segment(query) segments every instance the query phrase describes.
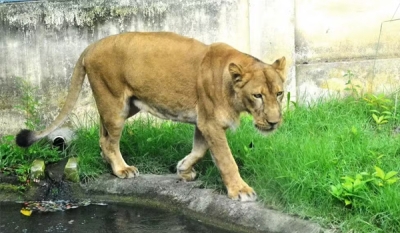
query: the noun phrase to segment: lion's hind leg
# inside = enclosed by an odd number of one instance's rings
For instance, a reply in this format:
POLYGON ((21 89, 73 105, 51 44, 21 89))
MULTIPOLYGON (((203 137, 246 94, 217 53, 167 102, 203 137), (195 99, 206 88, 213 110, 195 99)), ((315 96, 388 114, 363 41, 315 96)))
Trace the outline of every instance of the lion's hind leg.
MULTIPOLYGON (((121 135, 125 120, 126 119, 116 112, 100 112, 100 145, 102 152, 102 157, 111 165, 113 172, 117 177, 122 178, 131 178, 139 175, 139 171, 136 167, 127 165, 121 154, 119 144, 121 135)), ((133 114, 130 113, 130 115, 135 115, 133 114)))
POLYGON ((206 141, 201 133, 196 126, 193 142, 193 147, 191 153, 188 155, 183 159, 178 162, 177 167, 177 172, 178 176, 182 178, 185 181, 191 181, 195 179, 196 177, 196 172, 193 167, 201 158, 203 158, 208 148, 208 145, 206 141))

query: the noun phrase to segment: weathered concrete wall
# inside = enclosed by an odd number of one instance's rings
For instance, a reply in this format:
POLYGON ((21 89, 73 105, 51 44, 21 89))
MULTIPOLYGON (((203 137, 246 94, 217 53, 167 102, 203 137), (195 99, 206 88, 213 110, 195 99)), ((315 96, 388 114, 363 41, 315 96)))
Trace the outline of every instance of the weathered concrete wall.
MULTIPOLYGON (((45 1, 5 4, 0 4, 0 125, 4 133, 14 133, 23 127, 24 115, 12 107, 21 101, 21 91, 16 88, 16 77, 21 77, 32 82, 39 87, 38 94, 45 109, 41 109, 44 125, 54 118, 63 104, 73 67, 79 55, 88 44, 109 35, 127 31, 171 31, 197 39, 206 43, 221 41, 229 44, 244 52, 258 56, 267 62, 271 62, 282 56, 288 57, 290 63, 294 65, 294 38, 289 38, 284 41, 292 46, 282 52, 279 48, 287 48, 281 44, 280 38, 287 38, 285 30, 290 32, 294 36, 293 24, 290 16, 293 11, 293 0, 285 0, 289 9, 280 12, 285 29, 271 20, 277 14, 273 9, 280 5, 279 1, 239 0, 208 0, 204 1, 158 0, 126 0, 122 1, 112 0, 77 0, 63 1, 45 1)), ((87 82, 75 112, 78 114, 93 109, 93 100, 87 82)), ((290 75, 294 75, 294 69, 290 75)))
POLYGON ((400 2, 393 0, 371 1, 356 0, 352 1, 340 0, 328 0, 324 1, 312 0, 295 0, 296 63, 296 76, 298 101, 303 102, 312 100, 319 97, 333 94, 342 93, 349 78, 344 76, 349 69, 354 75, 351 82, 360 86, 363 92, 392 92, 399 89, 400 79, 400 67, 399 63, 400 53, 400 20, 383 23, 379 46, 378 45, 381 23, 390 20, 400 18, 400 11, 394 14, 400 2))

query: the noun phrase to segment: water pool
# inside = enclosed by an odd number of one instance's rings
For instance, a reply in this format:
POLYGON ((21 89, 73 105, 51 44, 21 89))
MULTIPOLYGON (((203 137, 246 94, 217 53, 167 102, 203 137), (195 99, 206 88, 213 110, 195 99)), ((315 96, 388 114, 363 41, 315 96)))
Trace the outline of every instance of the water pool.
POLYGON ((13 233, 21 232, 25 233, 62 232, 85 233, 137 233, 211 233, 228 233, 229 231, 204 224, 200 221, 183 216, 183 215, 162 210, 142 206, 121 204, 93 205, 83 206, 73 209, 69 209, 65 211, 45 212, 34 211, 30 216, 25 216, 19 212, 24 204, 5 202, 0 204, 0 233, 13 233))

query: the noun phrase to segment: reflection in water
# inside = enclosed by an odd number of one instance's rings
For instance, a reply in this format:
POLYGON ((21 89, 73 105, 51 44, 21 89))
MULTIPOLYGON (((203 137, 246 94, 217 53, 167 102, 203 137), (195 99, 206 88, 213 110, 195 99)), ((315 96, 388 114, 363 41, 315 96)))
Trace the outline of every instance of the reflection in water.
POLYGON ((95 232, 96 233, 131 233, 135 232, 142 233, 199 233, 205 232, 226 233, 230 231, 215 228, 177 214, 135 205, 112 204, 105 206, 91 205, 65 211, 49 212, 35 212, 29 217, 22 215, 20 212, 22 204, 12 203, 0 203, 0 233, 8 233, 21 232, 25 233, 60 232, 87 233, 95 232))

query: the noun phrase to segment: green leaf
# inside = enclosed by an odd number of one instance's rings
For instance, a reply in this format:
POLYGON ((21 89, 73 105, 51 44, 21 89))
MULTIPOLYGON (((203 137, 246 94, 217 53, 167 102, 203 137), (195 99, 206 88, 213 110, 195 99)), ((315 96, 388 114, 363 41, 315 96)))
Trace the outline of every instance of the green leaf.
POLYGON ((375 171, 375 176, 383 180, 385 179, 385 175, 384 171, 380 168, 376 166, 375 165, 375 169, 376 173, 375 171))
POLYGON ((362 180, 362 177, 363 179, 361 172, 360 174, 356 174, 355 178, 356 176, 356 180, 362 180))
POLYGON ((378 123, 381 124, 389 123, 388 122, 388 120, 382 120, 378 123))
POLYGON ((358 133, 358 131, 356 127, 354 126, 352 126, 351 131, 353 135, 357 135, 358 133))
POLYGON ((341 190, 340 185, 339 187, 337 186, 331 185, 331 194, 336 197, 340 199, 340 196, 342 192, 342 188, 341 190))
POLYGON ((385 181, 388 185, 390 185, 398 181, 400 179, 396 177, 393 178, 389 179, 385 181))
POLYGON ((347 183, 342 183, 342 187, 346 190, 350 192, 353 192, 353 184, 349 182, 345 182, 347 183))
POLYGON ((368 176, 371 175, 367 172, 362 172, 358 174, 364 176, 368 176))
POLYGON ((353 183, 354 181, 354 179, 352 177, 346 176, 345 177, 341 177, 341 179, 345 180, 346 184, 348 182, 353 183))
POLYGON ((378 116, 376 114, 372 114, 372 116, 376 123, 377 122, 378 124, 379 121, 378 116))
POLYGON ((361 185, 362 185, 362 183, 360 179, 356 179, 354 182, 353 186, 356 188, 361 185))
POLYGON ((393 177, 399 173, 394 171, 389 171, 391 172, 388 172, 385 176, 384 180, 387 180, 393 177))
POLYGON ((392 112, 388 111, 383 111, 382 114, 388 115, 392 115, 392 112))
POLYGON ((352 201, 347 199, 343 200, 345 201, 345 205, 347 206, 353 203, 352 202, 352 201))

